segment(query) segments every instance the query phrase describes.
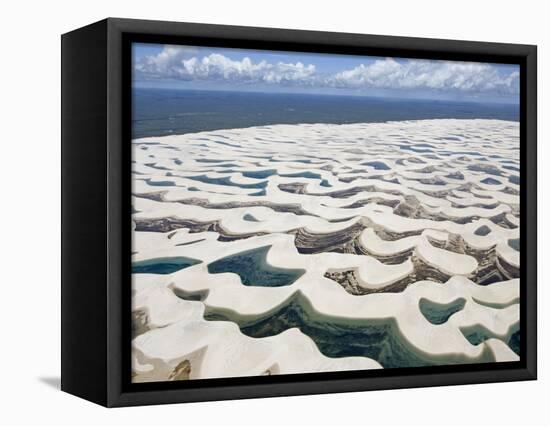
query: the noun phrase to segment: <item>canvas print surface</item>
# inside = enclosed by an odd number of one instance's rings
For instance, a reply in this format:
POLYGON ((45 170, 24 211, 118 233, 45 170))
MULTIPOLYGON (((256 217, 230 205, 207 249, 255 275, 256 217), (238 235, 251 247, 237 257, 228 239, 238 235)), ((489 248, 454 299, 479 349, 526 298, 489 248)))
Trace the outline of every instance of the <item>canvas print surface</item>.
POLYGON ((514 65, 148 44, 132 45, 132 382, 151 382, 515 361, 519 359, 519 218, 519 67, 514 65))

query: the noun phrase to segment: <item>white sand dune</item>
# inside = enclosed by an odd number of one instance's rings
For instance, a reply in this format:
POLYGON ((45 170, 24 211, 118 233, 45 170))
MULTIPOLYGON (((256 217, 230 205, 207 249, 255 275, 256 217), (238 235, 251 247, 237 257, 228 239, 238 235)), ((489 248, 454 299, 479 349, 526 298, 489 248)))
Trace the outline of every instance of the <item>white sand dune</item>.
POLYGON ((176 380, 463 363, 511 361, 518 359, 519 313, 519 124, 495 120, 425 120, 402 122, 338 125, 277 125, 134 140, 133 243, 134 381, 176 380))

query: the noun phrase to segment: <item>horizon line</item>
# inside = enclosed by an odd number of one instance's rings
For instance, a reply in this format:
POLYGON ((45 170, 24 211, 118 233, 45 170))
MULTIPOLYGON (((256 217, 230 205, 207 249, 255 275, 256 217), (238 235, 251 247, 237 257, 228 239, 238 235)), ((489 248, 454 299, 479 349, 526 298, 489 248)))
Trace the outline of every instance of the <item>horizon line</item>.
POLYGON ((362 98, 382 100, 409 101, 419 101, 459 103, 468 104, 506 105, 519 107, 521 102, 507 101, 498 101, 492 100, 491 101, 475 100, 439 99, 426 97, 413 97, 385 96, 354 94, 313 93, 307 92, 274 91, 252 90, 241 90, 228 88, 220 89, 209 89, 205 88, 197 89, 193 88, 171 87, 141 87, 133 83, 132 84, 131 90, 154 90, 192 92, 216 92, 249 93, 272 95, 301 95, 310 96, 333 97, 362 98))

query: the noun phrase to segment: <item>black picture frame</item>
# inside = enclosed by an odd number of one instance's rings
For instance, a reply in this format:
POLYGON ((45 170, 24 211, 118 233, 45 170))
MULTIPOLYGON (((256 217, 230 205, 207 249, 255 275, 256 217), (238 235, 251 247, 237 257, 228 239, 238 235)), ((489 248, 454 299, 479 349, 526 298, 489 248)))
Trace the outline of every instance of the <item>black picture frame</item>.
POLYGON ((62 390, 105 406, 122 406, 310 394, 525 380, 536 380, 537 338, 536 303, 537 279, 537 46, 525 45, 383 36, 109 18, 63 35, 62 42, 62 390), (130 384, 130 233, 130 87, 131 83, 130 42, 152 42, 208 46, 438 59, 520 64, 520 187, 521 229, 520 256, 521 265, 520 298, 521 357, 518 362, 395 369, 378 371, 339 372, 139 384, 130 384))

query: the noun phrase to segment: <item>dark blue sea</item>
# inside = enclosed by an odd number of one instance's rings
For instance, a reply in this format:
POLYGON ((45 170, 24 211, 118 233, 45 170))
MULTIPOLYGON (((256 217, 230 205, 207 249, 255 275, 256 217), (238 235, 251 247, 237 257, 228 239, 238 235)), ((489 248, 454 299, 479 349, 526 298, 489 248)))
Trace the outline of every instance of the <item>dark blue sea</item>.
POLYGON ((459 118, 464 119, 483 118, 519 121, 519 106, 511 104, 492 104, 423 100, 376 98, 349 96, 216 91, 200 91, 140 88, 133 91, 133 138, 189 133, 214 130, 276 124, 319 123, 332 123, 337 124, 367 122, 376 122, 444 118, 459 118))

